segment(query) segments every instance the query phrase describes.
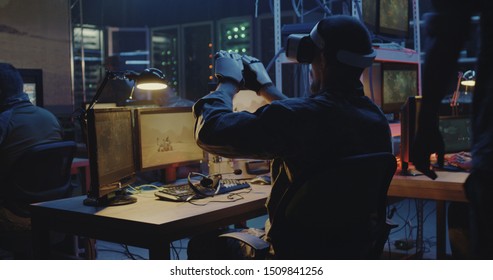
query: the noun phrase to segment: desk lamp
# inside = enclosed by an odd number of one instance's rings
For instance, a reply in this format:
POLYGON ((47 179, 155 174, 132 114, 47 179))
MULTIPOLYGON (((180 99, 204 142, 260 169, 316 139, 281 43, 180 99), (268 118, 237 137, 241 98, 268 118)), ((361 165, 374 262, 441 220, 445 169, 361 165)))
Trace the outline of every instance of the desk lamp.
POLYGON ((466 90, 468 86, 470 86, 474 87, 475 85, 476 72, 473 70, 468 70, 463 74, 461 84, 462 85, 466 86, 466 90))
POLYGON ((451 100, 450 105, 452 107, 453 115, 457 115, 458 113, 459 102, 460 94, 460 86, 462 85, 466 87, 465 92, 466 96, 468 92, 468 87, 474 87, 475 85, 475 78, 476 74, 474 70, 469 70, 464 73, 460 72, 458 74, 458 78, 456 90, 455 90, 451 100))
POLYGON ((159 69, 153 68, 148 68, 139 74, 135 72, 131 71, 111 71, 107 70, 104 78, 102 83, 98 88, 96 93, 87 109, 88 110, 93 109, 99 98, 104 88, 109 80, 114 80, 118 79, 122 80, 126 79, 134 82, 134 86, 128 99, 132 99, 133 93, 135 87, 145 90, 161 90, 167 88, 167 86, 165 82, 163 73, 159 69))

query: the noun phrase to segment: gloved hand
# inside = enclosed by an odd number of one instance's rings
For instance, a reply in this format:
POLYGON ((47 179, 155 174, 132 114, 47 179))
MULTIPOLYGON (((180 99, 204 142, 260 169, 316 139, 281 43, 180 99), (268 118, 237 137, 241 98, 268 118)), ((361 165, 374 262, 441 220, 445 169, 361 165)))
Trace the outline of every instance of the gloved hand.
POLYGON ((221 49, 220 51, 216 53, 215 58, 215 75, 219 82, 221 82, 225 79, 229 79, 236 82, 240 88, 244 81, 242 71, 243 73, 243 66, 242 59, 240 55, 236 53, 230 53, 221 49))
POLYGON ((413 163, 416 169, 421 172, 425 175, 433 180, 437 178, 436 174, 430 167, 430 155, 437 152, 437 163, 439 167, 443 167, 444 161, 444 142, 440 132, 437 125, 435 126, 433 125, 428 128, 419 128, 416 134, 413 146, 413 163))
POLYGON ((272 84, 272 80, 270 78, 264 66, 260 60, 254 57, 243 55, 242 58, 244 66, 244 71, 243 75, 245 80, 245 87, 258 93, 259 90, 263 87, 272 84))

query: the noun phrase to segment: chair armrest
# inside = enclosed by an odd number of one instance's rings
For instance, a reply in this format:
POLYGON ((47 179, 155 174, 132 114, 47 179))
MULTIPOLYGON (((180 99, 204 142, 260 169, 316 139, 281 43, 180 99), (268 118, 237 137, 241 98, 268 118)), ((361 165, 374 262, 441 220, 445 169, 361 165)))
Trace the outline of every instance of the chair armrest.
POLYGON ((231 238, 239 240, 249 245, 256 250, 263 250, 269 248, 270 244, 266 241, 256 236, 243 232, 229 232, 231 233, 227 233, 219 235, 219 237, 226 238, 231 238))

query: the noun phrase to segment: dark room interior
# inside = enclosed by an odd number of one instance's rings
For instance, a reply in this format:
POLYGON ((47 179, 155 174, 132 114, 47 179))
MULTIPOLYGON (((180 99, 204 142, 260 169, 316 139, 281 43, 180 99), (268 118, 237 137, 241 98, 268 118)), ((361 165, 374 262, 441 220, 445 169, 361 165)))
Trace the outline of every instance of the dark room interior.
MULTIPOLYGON (((12 130, 10 106, 2 95, 13 81, 3 76, 0 64, 0 268, 3 260, 191 260, 195 237, 223 231, 261 229, 253 234, 259 241, 234 237, 246 259, 297 258, 280 254, 287 239, 292 246, 312 253, 332 242, 355 240, 338 249, 345 253, 332 258, 380 261, 465 260, 471 258, 469 198, 463 188, 473 165, 474 120, 480 105, 473 103, 479 56, 481 13, 466 14, 470 24, 459 28, 469 35, 454 58, 453 79, 423 78, 434 57, 427 52, 433 45, 432 19, 440 20, 430 0, 0 0, 0 63, 15 66, 23 82, 22 93, 29 97, 29 104, 53 114, 60 127, 59 136, 43 139, 42 144, 63 142, 67 146, 39 147, 28 141, 14 162, 8 132, 12 130), (357 53, 364 43, 334 58, 344 68, 327 70, 329 50, 344 47, 344 41, 329 41, 322 32, 324 19, 343 16, 354 20, 367 31, 371 53, 357 53), (426 129, 420 119, 430 109, 430 98, 422 93, 440 81, 445 95, 434 104, 438 108, 429 126, 436 128, 444 150, 436 150, 436 142, 425 142, 426 162, 439 177, 433 180, 415 164, 418 160, 414 137, 426 129), (316 100, 323 90, 334 90, 338 95, 350 75, 340 74, 348 68, 360 70, 354 84, 373 108, 345 110, 348 103, 319 102, 308 109, 297 104, 298 100, 316 100), (377 151, 391 155, 392 164, 375 159, 359 169, 356 164, 348 171, 344 161, 348 157, 366 153, 371 145, 386 147, 377 151), (350 254, 360 250, 370 250, 359 243, 361 238, 377 248, 378 256, 350 254), (385 145, 372 143, 378 138, 377 120, 385 123, 385 145), (351 130, 364 110, 378 110, 358 123, 364 134, 351 130), (333 106, 336 113, 310 114, 317 106, 333 106), (340 184, 334 191, 308 189, 311 183, 330 188, 330 183, 340 184), (368 63, 353 64, 356 52, 359 56, 372 56, 368 63), (272 209, 272 197, 281 193, 283 200, 272 209), (285 222, 290 231, 274 231, 276 225, 285 222), (366 207, 367 213, 363 225, 358 209, 366 207), (305 241, 291 237, 313 231, 305 241), (279 92, 291 104, 271 97, 279 92), (311 122, 311 118, 325 117, 327 121, 311 122), (295 128, 314 133, 302 136, 295 128), (328 122, 339 122, 345 126, 329 126, 328 122), (281 191, 275 184, 289 184, 281 191), (247 73, 253 73, 254 88, 247 73), (344 196, 322 197, 327 193, 344 196), (260 121, 272 116, 273 122, 260 121), (292 128, 287 132, 278 127, 292 128)), ((26 139, 42 133, 16 132, 15 137, 26 139)), ((358 42, 359 33, 336 35, 358 42)), ((218 245, 234 239, 218 237, 218 245)), ((199 249, 206 252, 211 244, 199 249)))

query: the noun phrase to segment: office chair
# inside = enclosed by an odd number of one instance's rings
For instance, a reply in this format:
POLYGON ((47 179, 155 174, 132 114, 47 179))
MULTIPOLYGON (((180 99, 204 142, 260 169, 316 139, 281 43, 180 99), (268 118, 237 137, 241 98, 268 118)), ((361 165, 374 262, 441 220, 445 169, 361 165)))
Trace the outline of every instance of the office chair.
MULTIPOLYGON (((375 153, 347 157, 328 168, 318 170, 317 175, 311 178, 298 189, 291 189, 285 194, 273 220, 273 226, 276 230, 271 235, 275 252, 274 259, 379 259, 392 226, 386 222, 387 191, 396 169, 396 159, 391 153, 375 153)), ((267 242, 250 235, 241 232, 221 235, 221 237, 238 239, 248 244, 258 251, 255 256, 265 255, 270 246, 267 242)))
MULTIPOLYGON (((25 218, 30 218, 29 204, 62 198, 70 196, 72 192, 71 175, 71 166, 76 150, 76 143, 72 141, 59 141, 36 145, 23 153, 10 167, 6 174, 6 180, 3 182, 2 195, 4 197, 3 206, 17 216, 25 218)), ((31 248, 31 232, 24 230, 14 231, 0 232, 0 236, 5 240, 10 240, 7 250, 14 252, 15 258, 31 258, 30 252, 31 248)), ((59 239, 64 237, 58 236, 59 239)))
POLYGON ((71 178, 71 166, 76 150, 76 143, 72 141, 61 141, 37 145, 31 148, 21 155, 11 167, 7 174, 7 179, 5 183, 5 197, 7 197, 5 207, 17 215, 23 217, 30 217, 29 208, 29 204, 39 202, 62 198, 70 196, 72 191, 71 178))

